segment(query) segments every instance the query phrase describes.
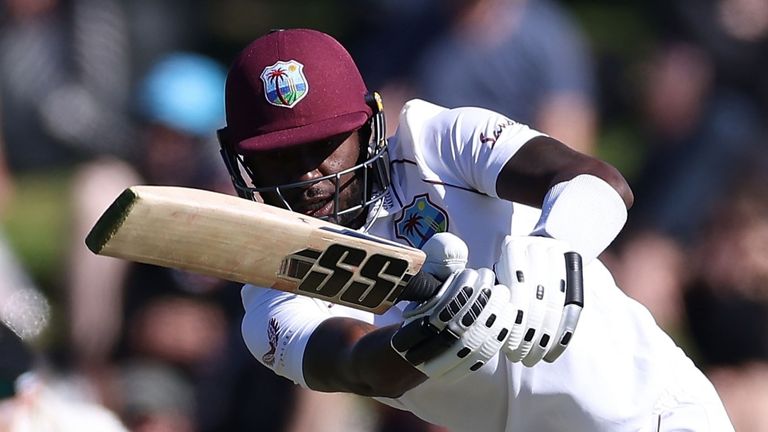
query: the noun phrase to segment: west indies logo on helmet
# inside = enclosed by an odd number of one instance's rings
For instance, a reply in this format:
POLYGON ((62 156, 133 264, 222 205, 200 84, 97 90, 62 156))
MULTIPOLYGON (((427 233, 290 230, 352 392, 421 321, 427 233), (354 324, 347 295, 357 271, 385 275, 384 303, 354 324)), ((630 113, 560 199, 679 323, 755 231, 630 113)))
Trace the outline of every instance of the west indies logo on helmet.
POLYGON ((264 94, 268 102, 273 105, 292 108, 307 95, 308 87, 307 82, 303 72, 304 65, 294 60, 289 61, 279 61, 272 65, 265 68, 261 75, 265 88, 264 94))
POLYGON ((312 182, 331 181, 335 183, 337 195, 340 189, 340 173, 302 182, 265 187, 253 184, 253 174, 245 163, 246 157, 258 157, 260 153, 312 143, 322 143, 335 136, 358 130, 371 130, 365 136, 366 142, 362 142, 360 163, 343 173, 354 172, 366 180, 360 200, 347 208, 334 208, 332 216, 325 218, 338 222, 341 215, 354 213, 381 203, 389 187, 389 165, 383 109, 379 95, 368 91, 358 69, 347 50, 331 36, 318 31, 307 29, 274 30, 250 43, 234 60, 228 74, 225 89, 226 126, 218 131, 222 154, 237 192, 241 197, 256 200, 259 193, 277 193, 285 208, 292 209, 284 197, 287 190, 294 188, 307 188, 312 182), (244 173, 252 180, 246 183, 244 173))

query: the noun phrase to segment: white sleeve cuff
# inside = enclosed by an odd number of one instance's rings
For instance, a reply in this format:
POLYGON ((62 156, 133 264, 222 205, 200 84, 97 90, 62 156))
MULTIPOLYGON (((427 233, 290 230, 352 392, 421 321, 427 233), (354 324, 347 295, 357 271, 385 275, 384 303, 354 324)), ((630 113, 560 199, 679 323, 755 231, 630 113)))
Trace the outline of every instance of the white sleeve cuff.
POLYGON ((568 242, 575 251, 581 254, 585 266, 607 248, 622 229, 627 219, 627 209, 623 200, 616 190, 601 178, 592 175, 582 174, 568 181, 559 183, 550 189, 544 199, 541 216, 532 234, 550 237, 568 242))

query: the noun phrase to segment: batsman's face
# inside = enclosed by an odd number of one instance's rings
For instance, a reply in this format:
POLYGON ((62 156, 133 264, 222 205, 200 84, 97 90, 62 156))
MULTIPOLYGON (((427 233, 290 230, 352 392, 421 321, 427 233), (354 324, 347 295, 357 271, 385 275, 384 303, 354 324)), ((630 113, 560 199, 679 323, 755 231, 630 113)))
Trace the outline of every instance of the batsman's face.
POLYGON ((345 215, 338 220, 330 216, 336 211, 342 211, 360 202, 363 186, 359 175, 355 175, 355 171, 343 174, 335 178, 319 180, 323 177, 336 174, 354 167, 360 159, 359 133, 347 133, 327 140, 269 152, 246 158, 246 162, 252 171, 255 187, 278 187, 280 192, 261 193, 262 197, 267 204, 284 207, 280 195, 288 204, 292 210, 315 217, 330 217, 329 221, 345 225, 358 217, 361 213, 345 215), (335 209, 335 197, 338 183, 339 208, 335 209), (284 187, 297 182, 308 182, 296 187, 284 187))

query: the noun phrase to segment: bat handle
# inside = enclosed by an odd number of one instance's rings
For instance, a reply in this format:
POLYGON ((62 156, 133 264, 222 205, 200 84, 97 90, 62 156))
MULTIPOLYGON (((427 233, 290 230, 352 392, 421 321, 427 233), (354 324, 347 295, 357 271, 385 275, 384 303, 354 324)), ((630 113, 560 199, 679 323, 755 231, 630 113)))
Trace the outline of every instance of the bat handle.
POLYGON ((443 283, 432 274, 420 271, 410 279, 407 285, 398 297, 398 301, 415 301, 419 302, 427 300, 433 297, 439 290, 443 283))

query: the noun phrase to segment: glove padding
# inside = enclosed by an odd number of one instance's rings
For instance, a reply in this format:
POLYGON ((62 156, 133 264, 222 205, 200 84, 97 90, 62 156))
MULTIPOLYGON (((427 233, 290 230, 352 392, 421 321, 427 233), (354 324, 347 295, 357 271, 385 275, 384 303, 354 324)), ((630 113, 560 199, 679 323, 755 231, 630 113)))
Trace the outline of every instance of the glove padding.
POLYGON ((566 243, 555 239, 544 237, 517 237, 507 236, 504 240, 501 253, 495 267, 498 281, 509 287, 511 294, 511 303, 519 308, 510 334, 502 350, 511 362, 521 362, 529 368, 542 360, 553 362, 559 357, 568 345, 575 330, 583 304, 581 259, 578 253, 569 251, 566 243))
POLYGON ((485 267, 477 270, 463 268, 466 262, 466 247, 461 239, 451 234, 442 233, 433 237, 424 247, 428 255, 429 271, 439 276, 453 270, 434 298, 420 304, 412 302, 404 312, 405 321, 392 340, 392 346, 399 354, 427 376, 449 382, 457 380, 478 369, 499 351, 508 337, 516 312, 510 303, 509 288, 495 284, 495 274, 485 267))

